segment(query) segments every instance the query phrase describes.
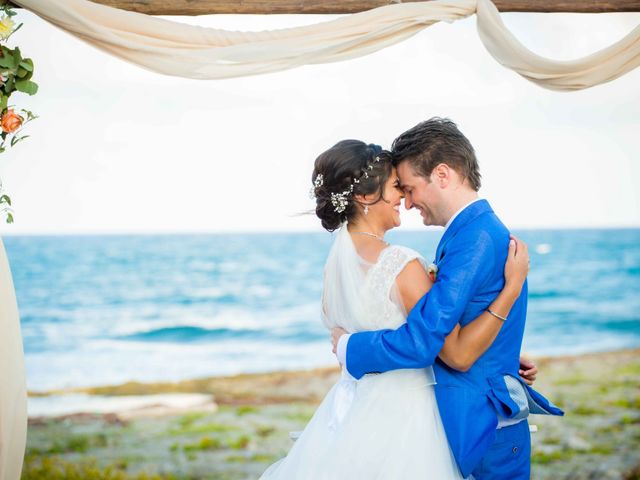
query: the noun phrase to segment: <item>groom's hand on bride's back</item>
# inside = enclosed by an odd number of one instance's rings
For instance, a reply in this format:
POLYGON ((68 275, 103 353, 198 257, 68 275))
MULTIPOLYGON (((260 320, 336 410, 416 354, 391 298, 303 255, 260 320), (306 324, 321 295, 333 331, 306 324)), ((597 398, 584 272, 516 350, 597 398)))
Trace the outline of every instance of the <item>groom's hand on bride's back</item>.
POLYGON ((520 357, 520 364, 519 375, 528 385, 532 385, 536 379, 538 371, 536 364, 531 360, 525 357, 520 357))

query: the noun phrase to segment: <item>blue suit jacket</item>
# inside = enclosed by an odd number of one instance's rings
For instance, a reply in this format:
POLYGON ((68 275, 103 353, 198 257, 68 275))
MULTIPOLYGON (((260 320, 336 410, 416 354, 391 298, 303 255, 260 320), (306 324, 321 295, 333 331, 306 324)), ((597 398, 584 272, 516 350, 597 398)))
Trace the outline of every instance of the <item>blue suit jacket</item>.
POLYGON ((419 301, 408 315, 407 323, 396 330, 384 330, 352 334, 347 345, 347 369, 356 378, 361 378, 364 374, 398 369, 421 368, 433 365, 437 383, 434 387, 443 424, 454 456, 463 475, 468 476, 479 463, 494 440, 499 415, 505 418, 524 418, 530 413, 562 415, 561 411, 524 383, 518 375, 520 351, 525 325, 527 302, 527 283, 512 309, 507 320, 493 343, 467 372, 459 372, 450 368, 437 358, 446 337, 459 322, 463 327, 484 312, 504 287, 504 267, 508 251, 509 232, 493 212, 487 201, 480 200, 471 204, 458 215, 443 235, 436 252, 437 280, 430 291, 419 301))

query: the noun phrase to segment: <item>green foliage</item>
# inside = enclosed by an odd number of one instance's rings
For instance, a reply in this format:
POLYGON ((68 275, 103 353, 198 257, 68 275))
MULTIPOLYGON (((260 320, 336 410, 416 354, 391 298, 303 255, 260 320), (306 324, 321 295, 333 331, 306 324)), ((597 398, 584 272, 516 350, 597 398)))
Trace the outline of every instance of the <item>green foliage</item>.
POLYGON ((296 411, 289 412, 286 416, 288 419, 302 423, 306 423, 310 420, 313 415, 313 411, 296 410, 296 411))
POLYGON ((29 80, 19 80, 15 82, 15 89, 21 92, 28 93, 26 94, 32 95, 36 94, 38 90, 38 86, 36 83, 29 80))
MULTIPOLYGON (((194 443, 190 443, 182 445, 182 450, 185 452, 193 452, 211 450, 221 450, 225 449, 240 450, 246 449, 249 445, 251 441, 250 437, 246 435, 243 435, 235 439, 222 442, 219 438, 207 436, 203 437, 198 441, 194 443)), ((175 443, 170 446, 170 451, 177 451, 181 448, 178 443, 175 443)))
POLYGON ((273 455, 261 454, 256 454, 251 457, 251 460, 255 462, 268 463, 273 463, 276 459, 277 461, 278 457, 273 455))
POLYGON ((576 415, 586 416, 603 415, 606 413, 603 410, 594 408, 586 405, 580 405, 573 409, 572 413, 576 415))
POLYGON ((586 450, 572 449, 566 447, 548 452, 538 451, 534 452, 531 457, 531 462, 534 464, 547 464, 560 461, 565 461, 577 455, 609 455, 613 453, 613 448, 605 445, 596 445, 586 450))
POLYGON ((555 437, 548 437, 543 440, 544 444, 549 445, 559 445, 561 444, 561 440, 559 438, 555 437))
POLYGON ((246 449, 251 441, 250 437, 246 435, 243 435, 238 438, 234 440, 229 443, 230 448, 237 450, 246 449))
MULTIPOLYGON (((22 109, 22 115, 15 113, 15 109, 9 104, 10 97, 15 91, 34 96, 38 91, 38 85, 32 79, 34 71, 34 63, 32 59, 23 57, 19 47, 11 48, 0 44, 0 154, 5 152, 8 147, 13 147, 30 136, 22 135, 21 131, 27 123, 37 118, 32 112, 22 109)), ((0 21, 3 25, 3 33, 0 41, 6 42, 23 24, 14 25, 12 18, 17 13, 8 5, 3 3, 0 7, 0 21)), ((5 215, 7 223, 13 223, 14 219, 10 201, 0 202, 0 215, 5 215)), ((8 199, 7 194, 2 197, 8 199)))
POLYGON ((240 455, 230 455, 225 458, 225 462, 230 463, 246 463, 248 460, 248 458, 244 456, 240 455))
POLYGON ((255 454, 251 456, 245 456, 235 454, 237 455, 230 455, 225 458, 225 462, 230 463, 246 463, 253 462, 268 463, 272 463, 279 458, 273 455, 261 454, 255 454))
POLYGON ((173 428, 168 431, 168 435, 187 435, 192 434, 215 433, 219 433, 232 431, 240 429, 237 426, 214 423, 204 423, 200 424, 188 424, 179 428, 173 428))
POLYGON ((564 385, 569 386, 581 385, 589 382, 590 381, 586 378, 578 375, 578 376, 567 377, 556 380, 555 384, 557 385, 564 386, 564 385))
POLYGON ((221 441, 219 439, 206 436, 195 443, 191 444, 185 444, 182 449, 186 452, 198 451, 207 450, 216 450, 224 448, 221 441))
POLYGON ((625 415, 621 417, 620 422, 621 425, 631 425, 640 424, 640 417, 633 416, 627 415, 625 415))
POLYGON ((564 456, 562 451, 558 450, 549 453, 543 452, 534 452, 531 457, 531 464, 546 464, 557 461, 562 460, 568 458, 564 456))
POLYGON ((610 402, 611 405, 623 408, 640 410, 640 397, 636 397, 632 398, 622 397, 624 398, 619 398, 614 400, 610 402))
POLYGON ((100 433, 95 435, 74 435, 64 438, 56 439, 48 448, 33 448, 29 449, 29 453, 34 454, 53 454, 53 455, 69 453, 85 453, 92 448, 100 448, 108 446, 108 440, 107 435, 103 433, 100 433))
POLYGON ((170 435, 181 435, 197 433, 206 433, 210 431, 224 431, 216 429, 217 424, 212 424, 211 429, 202 426, 202 424, 196 424, 197 421, 204 418, 208 415, 203 412, 191 412, 178 417, 174 423, 178 426, 173 426, 166 432, 170 435))
POLYGON ((248 414, 257 412, 257 408, 253 406, 249 405, 242 405, 238 407, 237 406, 236 412, 238 416, 242 416, 248 414))
MULTIPOLYGON (((8 195, 2 194, 0 197, 0 214, 6 214, 6 223, 13 223, 13 211, 11 207, 12 204, 11 199, 8 195)), ((1 180, 0 183, 0 195, 3 191, 1 180)), ((0 152, 4 150, 1 146, 0 148, 0 152)))
POLYGON ((2 83, 0 89, 4 95, 8 97, 16 90, 31 95, 37 94, 38 86, 35 82, 31 81, 34 71, 34 67, 33 60, 29 58, 23 58, 21 53, 18 47, 11 49, 3 45, 0 48, 0 72, 2 79, 2 83))
POLYGON ((613 453, 615 451, 610 446, 602 445, 597 445, 588 450, 589 455, 590 454, 605 455, 609 455, 613 453))
POLYGON ((261 425, 256 427, 256 432, 259 437, 264 438, 269 436, 276 432, 276 429, 272 426, 265 426, 261 425))
POLYGON ((39 458, 26 456, 21 479, 24 480, 175 480, 178 478, 173 475, 167 476, 155 475, 144 473, 140 473, 136 475, 130 475, 119 464, 107 466, 103 468, 97 465, 96 459, 90 459, 77 463, 72 463, 56 456, 39 458))
POLYGON ((206 414, 202 412, 192 412, 186 414, 182 416, 178 419, 178 424, 182 427, 186 427, 190 425, 196 421, 206 416, 206 414))
POLYGON ((616 371, 616 375, 620 376, 625 375, 635 376, 636 377, 640 375, 640 363, 631 363, 629 364, 624 366, 617 369, 616 371))

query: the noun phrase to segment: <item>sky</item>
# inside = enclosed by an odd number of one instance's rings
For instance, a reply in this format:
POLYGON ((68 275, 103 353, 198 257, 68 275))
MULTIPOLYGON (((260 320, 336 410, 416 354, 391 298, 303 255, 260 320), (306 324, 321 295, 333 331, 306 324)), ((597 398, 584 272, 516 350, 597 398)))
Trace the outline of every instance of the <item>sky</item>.
MULTIPOLYGON (((25 25, 9 41, 34 61, 39 93, 32 97, 15 93, 12 102, 41 116, 24 132, 32 136, 0 156, 0 177, 13 201, 15 224, 0 224, 0 234, 143 233, 257 231, 321 231, 315 216, 299 214, 314 208, 308 195, 314 158, 341 139, 353 138, 388 146, 399 133, 432 116, 450 117, 475 146, 483 178, 482 197, 487 198, 505 223, 514 228, 640 227, 640 68, 610 83, 582 91, 566 93, 544 90, 498 64, 480 43, 473 17, 450 24, 438 24, 404 42, 363 58, 253 77, 212 81, 181 79, 153 73, 110 56, 61 31, 28 12, 20 11, 19 18, 25 25)), ((541 55, 564 60, 586 55, 620 39, 640 22, 640 14, 519 14, 503 14, 504 22, 525 45, 541 55)), ((327 21, 333 16, 308 15, 245 16, 221 15, 167 19, 226 29, 260 30, 327 21)), ((421 229, 420 215, 413 211, 402 213, 404 229, 421 229)))

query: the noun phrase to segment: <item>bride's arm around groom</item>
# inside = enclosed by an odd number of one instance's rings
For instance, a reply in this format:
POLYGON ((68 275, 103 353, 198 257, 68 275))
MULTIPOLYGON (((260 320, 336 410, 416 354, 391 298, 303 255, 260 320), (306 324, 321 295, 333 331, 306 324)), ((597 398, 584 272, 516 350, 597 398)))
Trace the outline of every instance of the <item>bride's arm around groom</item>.
MULTIPOLYGON (((503 321, 485 311, 480 317, 462 327, 458 323, 446 337, 438 356, 446 365, 460 372, 468 371, 475 362, 489 347, 493 342, 501 329, 503 321)), ((520 241, 516 237, 512 237, 509 246, 508 259, 504 267, 505 285, 501 292, 491 304, 490 309, 493 313, 503 318, 507 316, 520 295, 529 269, 529 258, 527 245, 520 241)), ((410 312, 413 308, 431 288, 433 283, 420 261, 416 260, 406 266, 404 270, 398 276, 396 281, 401 299, 404 304, 405 311, 410 312)))

